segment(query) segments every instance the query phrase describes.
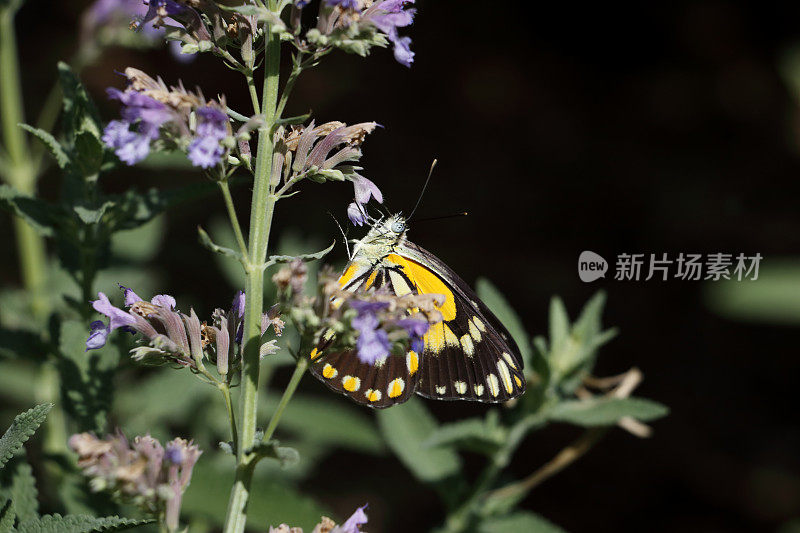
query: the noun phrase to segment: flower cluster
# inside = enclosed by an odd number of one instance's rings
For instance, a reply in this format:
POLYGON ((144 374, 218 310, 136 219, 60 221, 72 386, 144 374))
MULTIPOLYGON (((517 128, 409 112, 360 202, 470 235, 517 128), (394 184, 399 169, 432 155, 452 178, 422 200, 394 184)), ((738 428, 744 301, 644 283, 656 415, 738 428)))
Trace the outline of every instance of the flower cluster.
MULTIPOLYGON (((242 341, 245 304, 244 293, 238 291, 229 310, 215 309, 212 324, 201 323, 192 308, 188 316, 176 309, 176 300, 170 295, 157 295, 148 302, 142 299, 132 289, 120 286, 124 293, 126 310, 115 307, 104 293, 98 293, 98 300, 92 302, 93 308, 110 319, 108 324, 98 320, 91 324, 91 332, 86 344, 87 350, 103 347, 111 331, 119 328, 142 335, 141 344, 130 351, 133 360, 153 364, 169 363, 199 371, 204 359, 215 364, 219 374, 225 378, 240 365, 240 349, 242 341)), ((271 310, 262 316, 262 335, 271 326, 275 334, 280 336, 283 324, 275 310, 271 310)), ((262 354, 275 353, 274 340, 262 346, 262 354)))
MULTIPOLYGON (((160 78, 156 80, 139 70, 129 67, 125 71, 129 86, 123 91, 112 87, 107 90, 109 97, 122 102, 121 120, 112 120, 105 129, 102 141, 113 149, 119 158, 130 166, 147 157, 154 141, 162 141, 165 149, 180 149, 188 152, 188 157, 194 165, 207 169, 221 163, 235 143, 224 102, 206 101, 199 89, 196 93, 188 91, 181 85, 168 87, 160 78)), ((236 138, 246 136, 246 129, 240 129, 236 138)))
MULTIPOLYGON (((372 46, 385 46, 392 43, 395 60, 409 68, 413 61, 414 53, 410 50, 411 38, 406 36, 400 36, 398 29, 412 24, 416 9, 407 9, 415 0, 324 0, 318 19, 317 27, 306 32, 306 37, 310 42, 319 46, 334 46, 350 52, 366 55, 372 46)), ((296 1, 295 6, 300 10, 308 2, 296 1)))
POLYGON ((288 190, 294 183, 306 178, 319 182, 329 180, 340 181, 349 180, 354 184, 355 200, 354 205, 348 208, 348 216, 355 224, 359 218, 351 212, 363 212, 366 204, 373 198, 382 204, 383 196, 377 185, 357 172, 362 168, 348 163, 353 163, 359 160, 362 154, 361 147, 367 135, 377 127, 376 122, 365 122, 349 126, 344 123, 336 121, 329 122, 316 126, 313 120, 307 126, 294 125, 287 129, 279 128, 275 136, 275 151, 272 170, 272 182, 276 185, 285 184, 288 190))
POLYGON ((333 271, 327 268, 319 275, 317 295, 313 297, 306 295, 303 289, 306 277, 304 265, 299 259, 283 268, 272 277, 278 289, 279 304, 304 338, 318 344, 324 337, 331 343, 326 350, 344 350, 356 348, 359 359, 365 363, 373 364, 393 353, 404 353, 410 349, 422 353, 423 337, 431 325, 442 321, 442 316, 437 307, 443 303, 443 295, 431 294, 397 296, 387 291, 353 292, 342 289, 333 271))
POLYGON ((170 531, 177 530, 182 496, 190 482, 193 468, 202 452, 192 442, 177 438, 171 441, 164 447, 155 439, 148 435, 135 437, 132 443, 120 432, 101 440, 89 433, 74 434, 69 440, 69 447, 79 455, 78 465, 89 479, 93 491, 109 491, 122 502, 133 504, 152 514, 164 513, 166 523, 170 531))
MULTIPOLYGON (((367 523, 368 519, 364 509, 368 506, 364 505, 356 510, 342 525, 338 525, 330 518, 323 516, 321 520, 312 531, 312 533, 366 533, 361 530, 361 526, 367 523)), ((298 527, 291 527, 285 524, 275 527, 270 527, 267 533, 303 533, 303 529, 298 527)))

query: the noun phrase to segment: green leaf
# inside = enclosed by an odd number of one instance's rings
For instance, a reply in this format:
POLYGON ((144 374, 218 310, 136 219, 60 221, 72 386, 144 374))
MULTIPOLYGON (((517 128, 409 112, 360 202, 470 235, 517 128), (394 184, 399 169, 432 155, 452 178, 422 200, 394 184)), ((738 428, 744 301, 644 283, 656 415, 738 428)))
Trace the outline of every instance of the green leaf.
POLYGON ((161 215, 135 229, 116 232, 111 236, 111 247, 113 256, 136 261, 147 261, 154 258, 164 240, 166 232, 166 217, 161 215))
POLYGON ((478 296, 489 308, 505 326, 518 345, 523 361, 525 368, 531 368, 532 362, 532 355, 530 345, 530 339, 519 317, 509 304, 505 297, 499 291, 487 278, 479 278, 476 283, 476 292, 478 296))
POLYGON ((31 133, 45 144, 49 149, 51 154, 55 159, 59 167, 63 169, 69 164, 70 160, 69 155, 65 152, 63 148, 53 135, 46 131, 26 124, 18 124, 21 128, 31 133))
POLYGON ((549 319, 549 335, 550 345, 553 350, 560 350, 567 338, 570 331, 570 321, 565 307, 563 302, 558 296, 554 296, 551 300, 550 304, 549 319))
POLYGON ((704 287, 704 300, 712 312, 731 320, 761 324, 772 324, 796 326, 800 323, 800 259, 793 257, 772 259, 760 265, 757 281, 745 280, 741 281, 733 280, 727 281, 707 282, 704 287))
POLYGON ((329 253, 334 247, 337 241, 334 241, 330 246, 318 252, 298 255, 297 256, 281 255, 274 255, 269 257, 268 265, 279 263, 287 263, 299 259, 305 261, 320 259, 329 253))
POLYGON ((208 196, 217 190, 217 184, 209 181, 184 187, 161 191, 154 188, 142 193, 131 190, 122 195, 107 196, 107 198, 114 201, 116 205, 112 211, 111 216, 108 222, 111 229, 116 231, 136 228, 149 221, 161 213, 175 206, 208 196))
POLYGON ((0 531, 5 532, 12 532, 16 516, 14 505, 12 500, 8 499, 0 510, 0 531))
POLYGON ((61 323, 59 331, 59 347, 60 355, 57 364, 61 378, 65 410, 76 420, 79 431, 91 431, 101 435, 105 430, 108 419, 107 415, 113 400, 114 386, 113 377, 119 361, 119 350, 111 343, 100 349, 87 352, 85 343, 89 332, 88 325, 80 321, 72 320, 61 323))
POLYGON ((3 488, 0 492, 0 499, 9 498, 13 501, 16 516, 20 522, 38 518, 38 494, 31 466, 24 460, 24 456, 17 456, 2 473, 3 483, 3 488))
MULTIPOLYGON (((268 469, 257 469, 253 482, 247 516, 248 526, 255 531, 264 531, 266 524, 276 525, 283 523, 301 527, 306 531, 311 531, 323 515, 331 516, 330 512, 312 499, 300 493, 293 484, 266 474, 268 469)), ((229 491, 233 481, 233 474, 228 460, 219 467, 210 461, 200 461, 194 468, 191 483, 184 496, 181 514, 203 521, 221 528, 226 513, 229 491)))
POLYGON ((472 418, 444 424, 438 427, 422 445, 427 448, 451 447, 473 451, 490 455, 496 452, 506 439, 506 431, 499 424, 496 416, 486 420, 478 418, 472 418))
POLYGON ((275 121, 275 126, 282 125, 289 125, 302 124, 306 122, 311 116, 311 112, 302 115, 282 118, 275 121))
POLYGON ((289 447, 281 447, 278 440, 273 439, 267 442, 263 442, 259 443, 253 447, 252 452, 261 457, 272 458, 278 460, 283 468, 296 464, 300 461, 300 455, 296 449, 289 447))
POLYGON ((232 249, 215 244, 207 233, 199 224, 197 228, 198 232, 199 242, 206 248, 212 252, 221 255, 233 258, 237 260, 244 265, 246 261, 245 257, 239 252, 232 249))
POLYGON ((572 400, 564 401, 552 407, 548 414, 549 418, 554 421, 565 422, 586 427, 614 425, 622 418, 629 417, 642 421, 651 421, 662 417, 668 414, 668 408, 663 405, 653 401, 640 398, 594 398, 587 400, 572 400))
POLYGON ((459 457, 452 449, 423 447, 423 443, 432 437, 437 428, 436 421, 422 402, 416 398, 412 398, 406 403, 376 412, 379 425, 387 444, 410 471, 421 481, 430 482, 438 481, 455 475, 461 470, 461 462, 459 457))
POLYGON ((47 414, 54 405, 47 403, 45 404, 40 404, 16 416, 14 420, 9 428, 0 439, 0 469, 12 457, 33 434, 46 418, 47 414))
POLYGON ((26 521, 20 524, 18 533, 81 533, 104 532, 123 531, 137 526, 154 522, 151 518, 145 520, 121 518, 114 516, 99 518, 86 515, 70 515, 63 517, 57 514, 43 516, 39 519, 26 521))
POLYGON ((478 528, 478 533, 565 533, 565 531, 551 522, 536 514, 525 511, 520 511, 501 517, 493 517, 485 519, 481 522, 478 528))
POLYGON ((98 112, 88 93, 78 78, 67 64, 59 61, 58 68, 60 81, 63 97, 63 111, 62 122, 68 143, 75 145, 76 137, 82 133, 88 133, 102 146, 100 139, 102 135, 102 127, 98 112))
MULTIPOLYGON (((381 436, 372 419, 364 414, 363 410, 344 402, 330 402, 321 397, 304 394, 296 394, 287 406, 278 431, 285 431, 292 435, 328 448, 340 447, 355 450, 363 453, 378 454, 385 451, 381 436)), ((269 394, 260 396, 260 411, 269 413, 274 411, 279 401, 278 395, 269 394)))
POLYGON ((47 203, 37 198, 30 197, 20 193, 10 186, 4 184, 0 186, 0 209, 6 210, 23 219, 42 235, 47 237, 55 235, 55 229, 58 224, 59 219, 64 216, 62 211, 58 208, 47 203))

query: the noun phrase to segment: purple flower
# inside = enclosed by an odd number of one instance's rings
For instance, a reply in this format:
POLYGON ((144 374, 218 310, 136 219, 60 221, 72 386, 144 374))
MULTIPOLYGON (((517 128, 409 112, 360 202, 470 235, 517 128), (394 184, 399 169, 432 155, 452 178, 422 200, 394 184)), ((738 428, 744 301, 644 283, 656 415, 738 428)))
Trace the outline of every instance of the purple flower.
POLYGON ((355 203, 357 202, 353 202, 348 205, 347 211, 347 215, 352 224, 358 226, 362 226, 366 221, 366 216, 361 207, 361 204, 355 203))
POLYGON ((405 66, 410 67, 413 60, 414 54, 410 49, 410 37, 399 37, 397 28, 411 25, 416 11, 415 9, 403 9, 408 5, 413 4, 415 0, 384 0, 373 5, 364 12, 364 18, 369 21, 393 43, 395 59, 405 66))
POLYGON ((142 28, 144 24, 156 20, 154 26, 157 27, 163 24, 163 18, 169 16, 180 15, 186 12, 189 8, 183 6, 172 0, 144 0, 144 3, 148 5, 148 9, 142 20, 134 26, 137 30, 142 28))
POLYGON ((125 306, 128 307, 132 306, 135 303, 142 300, 133 290, 127 287, 118 284, 119 288, 124 291, 123 292, 125 300, 125 306))
POLYGON ((110 333, 110 327, 103 322, 98 320, 99 321, 93 321, 90 326, 91 330, 89 337, 86 342, 86 351, 93 349, 98 349, 102 347, 106 344, 107 338, 110 333))
POLYGON ((327 5, 332 7, 339 6, 343 9, 358 9, 359 5, 358 0, 324 0, 327 5))
POLYGON ((349 302, 349 306, 355 310, 359 316, 366 314, 373 314, 381 310, 385 309, 389 306, 389 302, 368 301, 352 299, 349 302))
POLYGON ((188 156, 193 165, 205 168, 209 168, 219 163, 225 152, 224 148, 220 143, 228 134, 228 116, 220 110, 210 106, 205 106, 197 109, 196 113, 198 120, 195 138, 189 146, 188 156))
POLYGON ((176 307, 176 302, 175 298, 170 295, 155 295, 151 300, 152 304, 164 307, 170 310, 174 310, 176 307))
POLYGON ((342 526, 335 528, 336 533, 361 533, 360 526, 366 524, 368 520, 367 516, 364 511, 367 507, 366 503, 365 505, 357 509, 342 526))
POLYGON ((240 319, 243 318, 245 311, 246 297, 244 292, 240 290, 235 294, 232 304, 232 314, 240 319))
POLYGON ((370 180, 357 174, 352 180, 354 185, 355 197, 356 202, 360 204, 367 204, 372 197, 379 203, 383 203, 383 197, 381 192, 377 186, 370 180))
POLYGON ((167 444, 165 452, 165 458, 174 464, 181 464, 184 458, 183 447, 173 442, 167 444))
POLYGON ((424 350, 424 344, 423 335, 429 330, 429 324, 426 320, 410 318, 398 320, 396 324, 405 329, 410 339, 410 346, 411 350, 419 354, 424 350))
POLYGON ((112 121, 106 126, 102 139, 105 144, 114 150, 119 159, 128 164, 132 165, 146 158, 149 153, 151 141, 157 139, 159 135, 159 128, 165 123, 171 120, 173 116, 170 110, 161 102, 135 91, 121 91, 115 88, 108 88, 107 92, 110 98, 119 100, 123 105, 122 114, 123 121, 112 121), (135 124, 137 131, 130 130, 135 124))
POLYGON ((359 333, 356 346, 359 359, 364 363, 369 364, 373 364, 378 360, 389 355, 390 351, 390 345, 387 332, 378 328, 379 324, 377 317, 373 314, 364 314, 352 319, 351 324, 359 333))
POLYGON ((98 300, 92 301, 92 306, 96 311, 109 317, 110 319, 109 326, 109 331, 126 326, 133 326, 135 323, 135 319, 128 313, 112 305, 107 297, 104 293, 100 292, 98 294, 98 300))

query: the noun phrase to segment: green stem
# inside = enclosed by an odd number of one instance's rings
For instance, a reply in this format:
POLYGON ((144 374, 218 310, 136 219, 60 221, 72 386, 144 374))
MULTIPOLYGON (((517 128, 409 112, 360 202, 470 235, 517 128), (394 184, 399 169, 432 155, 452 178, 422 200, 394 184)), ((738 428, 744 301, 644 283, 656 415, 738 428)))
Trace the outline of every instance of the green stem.
POLYGON ((270 440, 280 420, 285 409, 297 388, 308 366, 309 360, 301 355, 297 360, 295 369, 288 385, 284 392, 278 405, 269 422, 263 438, 265 443, 270 440))
POLYGON ((227 211, 240 251, 244 257, 248 257, 248 252, 247 247, 239 222, 231 195, 229 185, 227 180, 222 180, 217 182, 222 192, 227 211))
POLYGON ((261 113, 260 107, 261 108, 257 90, 252 72, 246 74, 246 78, 249 92, 254 112, 256 115, 261 113))
MULTIPOLYGON (((272 32, 267 24, 264 33, 267 39, 265 54, 265 75, 260 110, 264 115, 265 124, 259 130, 253 193, 251 206, 248 256, 245 287, 246 301, 244 338, 245 342, 242 359, 239 439, 237 443, 237 465, 235 479, 231 492, 224 530, 227 533, 243 533, 247 520, 247 508, 255 463, 255 458, 251 451, 255 443, 260 365, 260 326, 263 309, 263 292, 264 268, 276 198, 270 184, 273 150, 272 128, 275 122, 279 78, 280 56, 280 37, 272 32)), ((274 8, 274 2, 270 2, 270 7, 274 8)))
POLYGON ((230 422, 231 436, 234 452, 237 448, 237 442, 238 436, 235 415, 230 390, 230 388, 227 383, 220 383, 218 386, 224 398, 228 417, 230 422))

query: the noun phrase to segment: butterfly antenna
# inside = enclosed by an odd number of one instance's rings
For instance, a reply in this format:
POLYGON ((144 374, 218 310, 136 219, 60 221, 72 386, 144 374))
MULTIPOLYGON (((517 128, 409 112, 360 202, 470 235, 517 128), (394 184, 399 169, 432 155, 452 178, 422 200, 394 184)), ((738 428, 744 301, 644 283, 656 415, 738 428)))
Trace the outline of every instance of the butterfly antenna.
POLYGON ((465 211, 461 212, 455 213, 452 214, 425 218, 416 220, 415 223, 418 223, 427 221, 438 220, 463 216, 467 216, 469 213, 465 211))
POLYGON ((413 216, 420 204, 423 196, 429 183, 432 176, 432 173, 438 161, 435 158, 432 163, 430 168, 429 173, 417 201, 407 220, 411 220, 413 216))
POLYGON ((352 260, 352 256, 350 252, 349 245, 346 234, 341 225, 332 213, 329 210, 328 213, 334 221, 339 229, 343 237, 344 244, 345 244, 348 257, 348 260, 352 260))

